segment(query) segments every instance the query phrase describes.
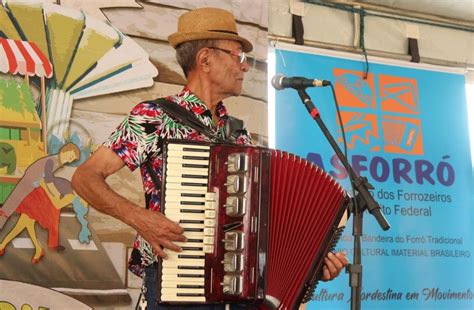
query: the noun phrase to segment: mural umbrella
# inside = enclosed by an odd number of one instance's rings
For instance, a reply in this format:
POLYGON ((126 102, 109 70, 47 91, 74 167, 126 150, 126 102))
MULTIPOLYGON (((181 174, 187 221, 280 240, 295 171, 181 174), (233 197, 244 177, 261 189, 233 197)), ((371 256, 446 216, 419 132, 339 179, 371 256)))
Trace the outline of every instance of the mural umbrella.
POLYGON ((109 24, 89 16, 83 12, 52 4, 41 1, 23 0, 4 1, 0 8, 0 37, 18 40, 24 40, 35 43, 52 64, 54 68, 54 73, 52 78, 46 82, 46 126, 49 136, 55 136, 61 142, 68 128, 74 99, 84 98, 152 86, 154 77, 159 73, 149 59, 148 54, 136 43, 109 24))

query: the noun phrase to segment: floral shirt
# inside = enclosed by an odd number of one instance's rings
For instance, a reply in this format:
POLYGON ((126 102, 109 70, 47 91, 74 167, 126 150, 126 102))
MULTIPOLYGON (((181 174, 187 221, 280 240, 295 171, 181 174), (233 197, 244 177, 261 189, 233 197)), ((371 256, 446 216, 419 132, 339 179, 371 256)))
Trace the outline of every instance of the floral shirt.
MULTIPOLYGON (((103 144, 112 150, 121 158, 131 171, 139 167, 144 188, 146 202, 151 210, 160 212, 160 205, 161 195, 160 191, 156 190, 153 182, 146 168, 145 163, 149 159, 161 183, 162 169, 163 165, 161 147, 164 139, 181 139, 203 141, 208 141, 208 138, 191 128, 176 121, 161 110, 161 108, 152 102, 142 102, 135 106, 130 113, 103 144)), ((217 126, 214 123, 211 112, 204 103, 185 87, 178 95, 166 97, 167 101, 173 102, 193 112, 202 123, 212 129, 214 133, 224 138, 225 124, 228 117, 225 106, 220 102, 216 108, 216 114, 219 120, 217 126)), ((145 267, 154 263, 157 259, 152 250, 151 246, 138 234, 134 243, 134 250, 129 260, 129 269, 137 275, 143 276, 145 267)), ((236 139, 236 144, 251 144, 251 140, 247 132, 243 131, 236 139)))

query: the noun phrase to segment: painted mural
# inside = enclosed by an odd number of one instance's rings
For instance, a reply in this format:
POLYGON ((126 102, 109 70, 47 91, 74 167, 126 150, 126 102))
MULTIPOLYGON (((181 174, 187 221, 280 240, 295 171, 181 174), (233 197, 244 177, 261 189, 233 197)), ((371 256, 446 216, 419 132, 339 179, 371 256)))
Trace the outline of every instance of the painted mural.
MULTIPOLYGON (((176 30, 177 17, 188 10, 200 6, 216 6, 232 11, 238 20, 240 32, 254 43, 255 50, 250 56, 252 65, 241 96, 225 103, 232 114, 243 119, 255 140, 262 145, 267 142, 266 91, 266 42, 267 17, 266 1, 134 1, 130 0, 90 1, 65 0, 61 1, 17 0, 2 0, 0 4, 0 285, 0 309, 23 309, 25 305, 47 309, 68 302, 65 295, 59 296, 57 292, 73 297, 78 307, 134 309, 141 281, 126 271, 127 253, 133 241, 134 231, 116 220, 95 211, 73 192, 70 180, 75 168, 99 146, 134 105, 141 101, 175 93, 185 84, 185 79, 174 57, 174 50, 167 44, 167 36, 176 30), (50 296, 52 301, 45 302, 43 294, 50 296)), ((121 171, 108 179, 111 188, 119 188, 124 196, 143 205, 142 186, 138 175, 121 171)))

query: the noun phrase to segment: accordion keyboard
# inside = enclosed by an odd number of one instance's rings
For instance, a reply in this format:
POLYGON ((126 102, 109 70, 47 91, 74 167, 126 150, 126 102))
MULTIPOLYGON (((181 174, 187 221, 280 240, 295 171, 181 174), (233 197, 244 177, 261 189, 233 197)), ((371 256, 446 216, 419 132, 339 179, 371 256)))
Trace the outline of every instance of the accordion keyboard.
POLYGON ((205 254, 214 252, 214 243, 216 211, 216 198, 214 193, 208 193, 207 188, 209 169, 209 146, 199 145, 192 145, 170 144, 167 155, 166 201, 166 207, 163 212, 169 219, 179 223, 184 230, 184 234, 187 239, 184 243, 175 243, 182 248, 182 252, 176 252, 164 249, 168 258, 162 262, 162 285, 161 292, 163 301, 181 301, 192 302, 205 301, 205 254))

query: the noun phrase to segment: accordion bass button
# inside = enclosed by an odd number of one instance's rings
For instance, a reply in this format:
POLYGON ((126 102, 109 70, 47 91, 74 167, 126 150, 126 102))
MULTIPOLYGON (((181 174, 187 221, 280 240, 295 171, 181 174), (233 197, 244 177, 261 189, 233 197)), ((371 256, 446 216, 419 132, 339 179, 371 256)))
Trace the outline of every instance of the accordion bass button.
POLYGON ((222 262, 224 266, 224 271, 227 272, 242 272, 243 270, 243 261, 244 259, 242 254, 232 253, 225 253, 224 255, 224 259, 222 262))
POLYGON ((226 251, 239 251, 243 250, 244 246, 244 233, 241 231, 228 231, 230 232, 225 232, 224 239, 222 240, 224 243, 224 247, 226 251))
POLYGON ((242 289, 243 281, 242 276, 236 275, 224 275, 223 282, 221 283, 223 290, 224 293, 230 295, 239 295, 242 293, 242 289))
POLYGON ((244 194, 247 192, 247 188, 248 178, 246 175, 228 175, 226 181, 226 183, 224 184, 227 188, 227 193, 232 194, 244 194))
POLYGON ((246 205, 246 198, 242 196, 228 196, 226 200, 226 204, 223 205, 226 209, 226 215, 229 216, 235 217, 244 215, 246 211, 245 207, 246 205))
POLYGON ((243 153, 233 153, 228 156, 227 163, 227 171, 231 173, 242 172, 244 172, 248 171, 248 166, 249 158, 247 154, 243 153))

